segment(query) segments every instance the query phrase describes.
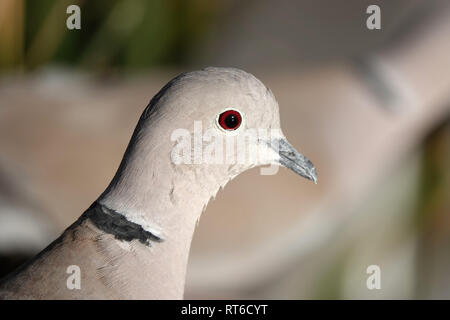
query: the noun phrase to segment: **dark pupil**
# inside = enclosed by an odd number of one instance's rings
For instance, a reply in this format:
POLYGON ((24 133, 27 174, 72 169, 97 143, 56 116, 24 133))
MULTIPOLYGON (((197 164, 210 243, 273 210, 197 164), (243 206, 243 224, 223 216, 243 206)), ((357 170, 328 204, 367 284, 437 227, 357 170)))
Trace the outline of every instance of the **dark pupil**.
POLYGON ((237 126, 238 124, 238 118, 235 114, 231 114, 227 116, 226 115, 225 122, 226 126, 230 128, 233 128, 237 126))

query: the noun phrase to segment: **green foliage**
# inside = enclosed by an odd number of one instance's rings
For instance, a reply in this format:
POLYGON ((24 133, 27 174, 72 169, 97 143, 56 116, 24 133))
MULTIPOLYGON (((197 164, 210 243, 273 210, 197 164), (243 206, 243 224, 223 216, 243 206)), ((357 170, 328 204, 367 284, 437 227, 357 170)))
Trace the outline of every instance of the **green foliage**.
POLYGON ((218 7, 214 1, 198 0, 191 1, 175 0, 97 0, 93 1, 55 0, 6 0, 0 9, 4 11, 0 25, 0 71, 20 69, 28 71, 50 63, 63 64, 100 72, 110 69, 133 70, 161 65, 174 66, 185 63, 192 48, 208 29, 218 7), (67 30, 66 25, 66 7, 76 3, 81 9, 81 30, 67 30))

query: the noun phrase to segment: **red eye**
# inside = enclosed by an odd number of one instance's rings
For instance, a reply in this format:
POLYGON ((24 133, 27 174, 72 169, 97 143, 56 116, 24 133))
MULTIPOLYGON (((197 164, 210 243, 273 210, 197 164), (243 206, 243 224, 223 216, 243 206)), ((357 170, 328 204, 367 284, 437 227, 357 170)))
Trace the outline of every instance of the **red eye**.
POLYGON ((236 130, 241 125, 242 119, 241 115, 238 111, 234 110, 228 110, 220 114, 218 121, 221 127, 226 130, 236 130))

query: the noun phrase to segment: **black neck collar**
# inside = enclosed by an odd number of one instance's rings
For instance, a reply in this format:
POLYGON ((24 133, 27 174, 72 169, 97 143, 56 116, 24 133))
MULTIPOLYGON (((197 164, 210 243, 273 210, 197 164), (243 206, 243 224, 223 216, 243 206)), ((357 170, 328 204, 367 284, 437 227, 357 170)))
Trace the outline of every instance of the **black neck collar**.
POLYGON ((89 209, 87 209, 81 218, 83 219, 88 219, 99 229, 107 233, 114 235, 117 240, 127 241, 138 240, 142 243, 150 246, 152 242, 161 242, 162 239, 148 231, 144 230, 141 225, 131 222, 123 215, 97 202, 94 202, 89 209))

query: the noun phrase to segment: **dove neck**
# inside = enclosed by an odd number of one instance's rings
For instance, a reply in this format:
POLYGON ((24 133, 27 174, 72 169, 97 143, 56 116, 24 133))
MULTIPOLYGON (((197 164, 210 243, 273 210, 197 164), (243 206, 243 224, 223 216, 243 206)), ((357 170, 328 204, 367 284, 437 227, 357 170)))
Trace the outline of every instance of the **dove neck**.
MULTIPOLYGON (((189 252, 194 231, 199 219, 208 202, 228 180, 217 167, 211 170, 197 166, 175 165, 170 158, 170 151, 173 144, 168 141, 160 141, 156 143, 150 143, 153 135, 149 134, 148 138, 143 133, 138 140, 135 136, 128 147, 118 171, 108 187, 96 202, 123 216, 129 221, 140 226, 146 231, 159 238, 159 242, 152 243, 144 252, 144 258, 152 265, 153 275, 147 274, 149 285, 163 288, 167 284, 161 283, 156 279, 171 279, 171 286, 176 289, 172 298, 182 298, 189 252)), ((138 241, 128 241, 132 246, 141 247, 146 246, 138 241)))

